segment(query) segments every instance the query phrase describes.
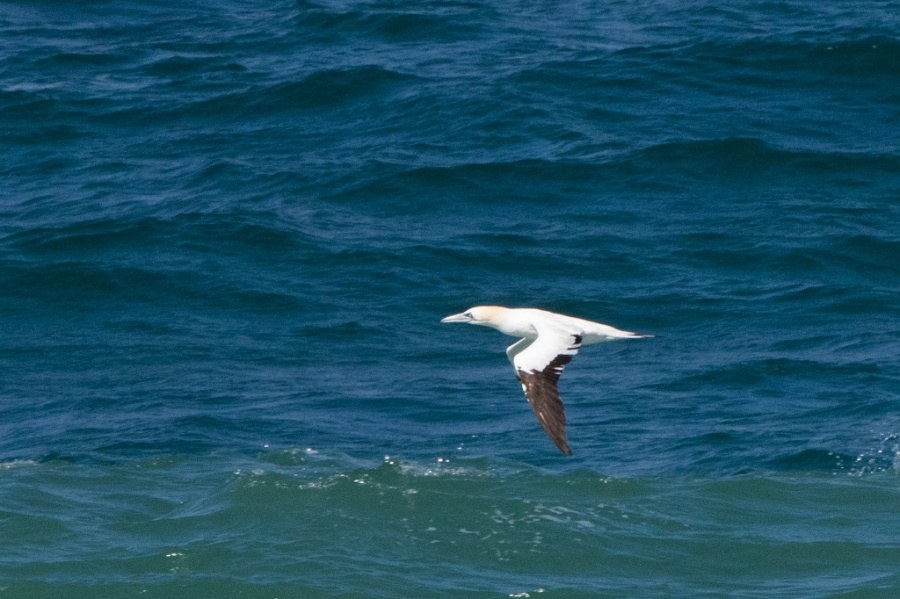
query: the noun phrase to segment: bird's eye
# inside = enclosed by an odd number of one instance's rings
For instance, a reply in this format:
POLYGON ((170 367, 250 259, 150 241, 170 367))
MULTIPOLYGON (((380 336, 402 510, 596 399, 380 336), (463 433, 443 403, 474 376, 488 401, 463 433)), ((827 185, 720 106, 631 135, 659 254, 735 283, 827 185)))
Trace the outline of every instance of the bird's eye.
POLYGON ((464 316, 471 319, 474 319, 473 313, 470 311, 468 311, 464 313, 464 316))

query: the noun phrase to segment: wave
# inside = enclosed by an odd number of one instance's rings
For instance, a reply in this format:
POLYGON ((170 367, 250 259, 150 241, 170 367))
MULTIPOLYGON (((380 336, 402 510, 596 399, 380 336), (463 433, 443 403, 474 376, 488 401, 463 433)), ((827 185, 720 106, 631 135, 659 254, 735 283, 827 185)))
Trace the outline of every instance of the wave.
POLYGON ((570 53, 567 59, 552 60, 520 70, 513 75, 515 80, 525 83, 569 84, 576 90, 585 90, 605 84, 637 91, 680 84, 638 75, 649 72, 659 74, 669 71, 678 73, 680 82, 700 83, 703 88, 717 88, 725 81, 738 81, 761 86, 783 80, 783 73, 790 73, 796 78, 814 76, 821 77, 864 78, 879 76, 894 79, 899 75, 896 58, 900 50, 900 43, 893 37, 836 33, 829 37, 808 37, 792 35, 788 41, 776 35, 735 36, 719 39, 686 40, 664 39, 654 43, 602 46, 570 53), (705 76, 714 71, 718 74, 718 81, 708 81, 705 76))
POLYGON ((879 173, 886 176, 900 168, 900 158, 895 153, 815 151, 803 147, 793 148, 774 146, 758 138, 723 138, 711 140, 672 141, 652 146, 614 160, 623 166, 664 171, 668 171, 677 178, 688 177, 700 180, 721 179, 765 180, 771 183, 773 176, 795 177, 799 175, 825 176, 831 178, 841 171, 851 172, 858 176, 863 172, 879 173))
POLYGON ((714 368, 687 375, 677 381, 670 383, 675 389, 695 389, 699 386, 709 386, 720 389, 724 386, 735 386, 740 388, 755 387, 769 381, 784 381, 792 380, 794 384, 798 384, 798 380, 806 379, 815 380, 823 377, 838 376, 850 377, 855 376, 864 377, 886 372, 876 364, 864 362, 854 363, 843 363, 832 361, 803 359, 783 357, 768 357, 750 361, 720 365, 714 368))
POLYGON ((472 18, 476 11, 463 5, 445 5, 428 9, 400 10, 396 6, 375 7, 371 6, 343 11, 332 10, 315 3, 305 3, 291 22, 297 30, 308 36, 318 40, 340 38, 348 35, 365 37, 391 43, 430 43, 455 42, 465 40, 471 41, 473 37, 483 35, 486 24, 485 17, 496 12, 485 7, 478 11, 479 18, 472 18))
POLYGON ((814 39, 786 41, 778 39, 757 38, 731 43, 719 41, 705 41, 679 48, 678 53, 681 57, 685 55, 707 62, 717 63, 733 68, 752 67, 772 74, 773 80, 777 77, 772 66, 777 64, 780 71, 794 73, 813 73, 828 77, 846 77, 853 79, 874 76, 896 78, 900 75, 896 59, 900 51, 900 42, 893 38, 878 36, 866 36, 855 40, 851 34, 839 34, 830 39, 814 39))
POLYGON ((59 302, 87 307, 92 299, 101 301, 156 302, 170 306, 200 304, 238 307, 255 311, 300 310, 306 305, 303 300, 258 278, 238 276, 235 265, 270 261, 272 255, 304 256, 312 250, 321 251, 317 243, 274 220, 270 214, 244 213, 238 214, 184 214, 168 219, 154 217, 103 219, 58 226, 34 227, 12 233, 0 239, 0 248, 6 248, 8 258, 0 262, 0 275, 8 296, 59 302), (228 267, 208 268, 213 264, 232 264, 228 267))
POLYGON ((306 597, 362 596, 391 597, 414 591, 417 596, 518 597, 558 592, 575 595, 670 596, 674 587, 691 595, 740 589, 764 595, 862 591, 876 581, 891 587, 896 578, 895 530, 888 523, 897 505, 896 477, 881 475, 852 478, 796 471, 764 476, 657 478, 609 478, 586 471, 555 472, 520 465, 450 460, 413 463, 391 457, 367 462, 322 454, 308 448, 287 448, 244 457, 225 454, 100 463, 46 462, 33 467, 3 471, 4 525, 10 533, 5 569, 22 573, 8 590, 26 595, 53 585, 119 594, 187 589, 195 597, 215 597, 237 589, 247 595, 271 594, 273 588, 306 597), (756 585, 771 570, 773 558, 793 568, 790 576, 756 585), (825 584, 811 583, 822 570, 833 573, 825 584), (101 581, 96 570, 105 563, 101 581))
POLYGON ((234 244, 243 251, 268 252, 290 251, 303 245, 302 237, 296 236, 289 223, 278 220, 277 216, 267 212, 241 211, 217 213, 184 212, 169 218, 150 216, 123 216, 88 220, 83 220, 56 226, 34 226, 16 231, 0 238, 0 247, 5 246, 27 255, 51 256, 56 255, 69 257, 100 254, 104 251, 148 249, 152 247, 164 248, 179 244, 183 250, 192 244, 199 246, 212 241, 225 245, 234 244))
MULTIPOLYGON (((243 131, 251 123, 268 122, 291 113, 311 111, 322 115, 355 107, 369 108, 387 105, 419 78, 377 65, 338 67, 281 75, 277 80, 261 79, 244 72, 247 68, 224 59, 206 60, 167 57, 155 61, 144 67, 140 86, 146 87, 143 92, 123 95, 120 90, 110 89, 108 93, 96 88, 87 94, 63 89, 9 89, 0 91, 0 104, 8 118, 39 116, 56 128, 75 122, 95 133, 103 133, 100 128, 113 125, 123 127, 156 126, 163 120, 171 129, 174 124, 189 121, 195 126, 212 120, 221 126, 240 124, 243 131), (202 85, 195 80, 201 76, 208 78, 241 76, 228 85, 202 85), (155 81, 160 78, 168 79, 173 87, 159 87, 155 81), (183 85, 203 93, 178 93, 183 85)), ((29 139, 23 131, 16 138, 29 139)))
MULTIPOLYGON (((353 106, 369 106, 369 102, 387 103, 406 86, 416 81, 416 77, 376 65, 364 65, 355 67, 320 70, 297 76, 296 80, 281 81, 270 83, 246 85, 242 91, 220 94, 188 105, 171 108, 167 115, 173 118, 197 117, 217 120, 242 117, 266 120, 286 112, 310 110, 330 112, 343 110, 353 106)), ((158 118, 159 114, 150 114, 151 118, 158 118)))
POLYGON ((462 162, 440 165, 406 167, 387 163, 369 165, 352 180, 335 186, 329 196, 340 201, 375 197, 383 199, 379 206, 424 212, 464 197, 479 205, 486 197, 495 206, 541 204, 550 209, 559 204, 568 209, 567 196, 579 203, 600 188, 606 193, 627 192, 631 194, 687 192, 716 185, 734 185, 736 178, 747 184, 772 185, 779 181, 796 186, 797 177, 811 177, 821 186, 823 181, 842 186, 848 182, 846 178, 875 177, 890 183, 900 171, 900 156, 894 154, 837 152, 777 147, 758 138, 731 138, 671 141, 623 151, 575 159, 549 159, 533 158, 508 161, 462 162), (507 192, 513 186, 518 190, 514 197, 507 192))

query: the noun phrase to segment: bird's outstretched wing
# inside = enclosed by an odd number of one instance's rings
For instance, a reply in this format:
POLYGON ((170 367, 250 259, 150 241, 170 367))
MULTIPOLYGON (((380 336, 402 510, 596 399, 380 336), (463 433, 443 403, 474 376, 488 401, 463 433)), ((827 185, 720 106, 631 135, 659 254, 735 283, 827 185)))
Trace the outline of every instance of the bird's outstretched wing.
POLYGON ((513 352, 512 360, 526 397, 546 433, 561 451, 568 456, 572 453, 567 441, 564 407, 557 388, 558 381, 565 367, 581 347, 582 339, 580 335, 561 333, 550 330, 539 332, 537 339, 518 352, 513 352))

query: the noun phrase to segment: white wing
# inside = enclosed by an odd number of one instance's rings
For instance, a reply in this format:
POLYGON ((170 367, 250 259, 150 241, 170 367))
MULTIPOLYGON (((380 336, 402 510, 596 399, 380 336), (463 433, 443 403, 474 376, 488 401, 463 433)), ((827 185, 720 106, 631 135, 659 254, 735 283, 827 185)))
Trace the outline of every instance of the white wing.
POLYGON ((516 368, 515 357, 533 343, 536 340, 532 338, 523 338, 511 345, 506 349, 506 353, 511 364, 516 368))
POLYGON ((564 333, 549 329, 539 331, 538 338, 526 346, 523 339, 509 348, 506 353, 511 354, 513 364, 526 396, 544 430, 562 452, 568 456, 572 453, 567 441, 564 407, 557 388, 558 381, 565 367, 581 347, 582 339, 581 335, 564 333))

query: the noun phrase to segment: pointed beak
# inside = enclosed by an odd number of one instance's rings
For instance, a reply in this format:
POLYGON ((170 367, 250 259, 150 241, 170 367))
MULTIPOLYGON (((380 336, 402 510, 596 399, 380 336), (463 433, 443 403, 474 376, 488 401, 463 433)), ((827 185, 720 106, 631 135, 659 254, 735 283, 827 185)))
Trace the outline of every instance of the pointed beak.
POLYGON ((466 323, 471 321, 472 319, 468 316, 463 313, 458 314, 450 315, 441 320, 442 323, 466 323))

